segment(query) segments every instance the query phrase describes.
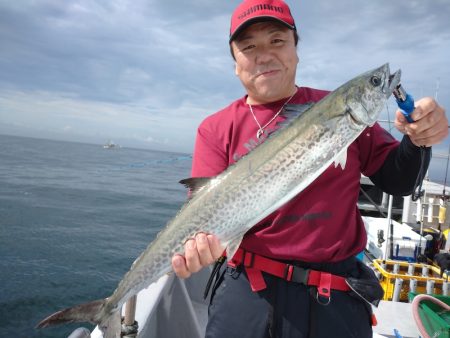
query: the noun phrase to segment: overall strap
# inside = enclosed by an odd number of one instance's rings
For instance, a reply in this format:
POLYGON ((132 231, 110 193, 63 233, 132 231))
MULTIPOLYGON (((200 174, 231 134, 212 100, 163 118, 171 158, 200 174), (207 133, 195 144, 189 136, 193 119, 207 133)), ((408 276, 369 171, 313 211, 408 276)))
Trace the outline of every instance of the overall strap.
POLYGON ((275 260, 249 252, 239 248, 235 255, 228 263, 228 265, 235 268, 240 265, 243 265, 246 271, 252 291, 256 292, 263 290, 267 287, 263 277, 262 272, 270 274, 283 279, 287 281, 317 287, 318 296, 329 298, 331 294, 331 289, 343 291, 349 291, 350 289, 344 277, 336 275, 326 272, 303 268, 290 264, 275 260))

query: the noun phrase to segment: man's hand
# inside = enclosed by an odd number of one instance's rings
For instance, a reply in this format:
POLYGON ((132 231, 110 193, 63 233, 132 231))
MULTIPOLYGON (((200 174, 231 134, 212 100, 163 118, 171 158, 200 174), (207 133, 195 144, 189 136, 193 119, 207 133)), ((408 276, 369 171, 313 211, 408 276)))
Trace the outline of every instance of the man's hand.
POLYGON ((428 97, 415 101, 415 108, 410 117, 416 122, 409 123, 399 110, 396 112, 395 127, 402 133, 408 135, 413 143, 417 146, 425 146, 429 147, 443 141, 448 135, 448 120, 446 116, 444 108, 438 105, 438 104, 433 98, 428 97))
POLYGON ((211 264, 221 256, 224 250, 216 236, 210 234, 198 233, 193 239, 189 239, 185 244, 185 249, 184 256, 180 254, 177 254, 172 257, 172 267, 177 276, 181 278, 186 278, 190 277, 192 273, 198 272, 202 268, 211 264))

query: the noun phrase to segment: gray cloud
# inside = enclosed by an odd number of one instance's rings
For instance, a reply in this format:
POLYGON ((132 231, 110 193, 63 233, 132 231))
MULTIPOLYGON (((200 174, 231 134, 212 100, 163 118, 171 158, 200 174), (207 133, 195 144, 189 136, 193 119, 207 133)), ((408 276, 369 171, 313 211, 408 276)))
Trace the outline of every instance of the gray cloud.
MULTIPOLYGON (((126 144, 189 152, 192 148, 196 127, 203 118, 245 93, 234 75, 233 62, 228 51, 228 34, 230 14, 239 1, 181 0, 90 1, 24 0, 19 2, 0 1, 0 132, 29 134, 74 139, 80 138, 101 142, 116 135, 126 144)), ((448 59, 450 44, 450 30, 447 23, 450 12, 450 2, 446 0, 415 1, 403 0, 349 1, 297 1, 289 0, 300 32, 298 84, 331 90, 361 72, 389 61, 393 68, 403 68, 403 85, 416 97, 434 94, 437 80, 441 79, 439 97, 444 106, 450 107, 450 69, 448 59)), ((395 109, 392 101, 390 110, 395 109)))

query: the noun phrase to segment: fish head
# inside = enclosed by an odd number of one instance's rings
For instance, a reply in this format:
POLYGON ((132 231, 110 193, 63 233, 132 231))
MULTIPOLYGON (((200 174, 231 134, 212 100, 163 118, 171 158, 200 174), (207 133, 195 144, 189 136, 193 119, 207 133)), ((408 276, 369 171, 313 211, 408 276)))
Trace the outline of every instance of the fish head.
POLYGON ((387 63, 380 67, 362 74, 344 85, 345 98, 347 109, 347 115, 351 126, 359 129, 361 125, 370 126, 374 124, 378 118, 379 114, 385 106, 387 100, 393 92, 396 86, 400 83, 401 71, 397 70, 394 74, 390 74, 389 64, 387 63))

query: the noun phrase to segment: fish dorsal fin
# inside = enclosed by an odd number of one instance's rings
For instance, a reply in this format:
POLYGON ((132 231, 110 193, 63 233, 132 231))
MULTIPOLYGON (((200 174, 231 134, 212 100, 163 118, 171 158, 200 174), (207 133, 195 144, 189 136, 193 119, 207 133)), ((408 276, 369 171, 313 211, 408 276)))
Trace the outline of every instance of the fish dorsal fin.
POLYGON ((189 189, 190 193, 190 197, 192 197, 206 185, 211 179, 210 177, 196 177, 194 178, 188 178, 180 180, 179 183, 183 184, 185 187, 189 189))
POLYGON ((309 102, 311 103, 299 104, 287 104, 283 109, 281 116, 285 117, 284 121, 278 123, 278 126, 280 126, 279 130, 284 128, 291 124, 294 120, 300 116, 311 107, 314 103, 309 102))
POLYGON ((315 103, 307 103, 303 104, 289 104, 284 106, 283 111, 279 115, 285 118, 285 119, 276 123, 278 128, 270 133, 266 138, 270 138, 277 134, 281 131, 287 127, 295 120, 311 107, 315 103))

